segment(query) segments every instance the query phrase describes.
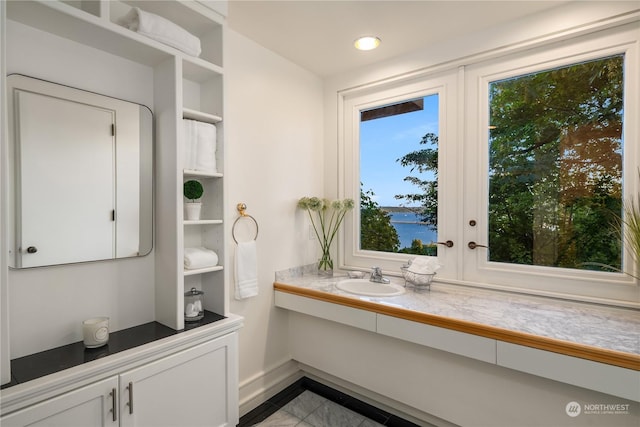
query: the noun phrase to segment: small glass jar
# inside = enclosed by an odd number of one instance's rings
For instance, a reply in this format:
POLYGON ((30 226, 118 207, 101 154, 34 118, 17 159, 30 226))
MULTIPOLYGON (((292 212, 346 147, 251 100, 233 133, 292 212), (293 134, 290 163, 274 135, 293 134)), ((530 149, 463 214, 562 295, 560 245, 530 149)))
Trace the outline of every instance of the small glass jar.
POLYGON ((196 289, 197 288, 190 288, 192 289, 184 294, 184 314, 186 322, 192 322, 201 320, 204 316, 203 300, 204 296, 204 292, 196 289))

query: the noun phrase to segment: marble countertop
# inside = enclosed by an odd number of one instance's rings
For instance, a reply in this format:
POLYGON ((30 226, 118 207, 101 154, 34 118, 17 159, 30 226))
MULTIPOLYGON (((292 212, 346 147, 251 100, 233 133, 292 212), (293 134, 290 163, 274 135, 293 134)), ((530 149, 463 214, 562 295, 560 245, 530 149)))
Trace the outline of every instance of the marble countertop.
MULTIPOLYGON (((635 359, 640 353, 640 310, 631 309, 527 295, 433 282, 430 290, 417 292, 409 288, 403 295, 384 297, 373 297, 356 295, 342 291, 335 286, 336 282, 347 278, 346 273, 329 278, 323 278, 315 274, 303 273, 299 269, 276 273, 276 289, 278 283, 337 296, 355 299, 361 302, 396 308, 500 329, 604 350, 629 354, 635 359)), ((404 281, 399 278, 391 278, 392 283, 403 285, 404 281)))

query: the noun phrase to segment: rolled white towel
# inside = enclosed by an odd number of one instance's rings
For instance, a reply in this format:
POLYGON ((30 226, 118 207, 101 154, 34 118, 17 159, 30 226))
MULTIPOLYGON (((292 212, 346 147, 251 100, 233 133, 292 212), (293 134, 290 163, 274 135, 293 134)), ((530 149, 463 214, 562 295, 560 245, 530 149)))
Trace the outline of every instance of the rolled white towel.
POLYGON ((123 24, 130 29, 155 40, 180 50, 190 55, 198 57, 201 52, 201 44, 200 39, 174 23, 162 17, 149 12, 144 11, 137 7, 133 7, 123 19, 123 24))
POLYGON ((209 249, 202 247, 197 248, 184 248, 184 265, 186 269, 196 269, 210 267, 217 265, 218 261, 218 257, 216 253, 209 249))

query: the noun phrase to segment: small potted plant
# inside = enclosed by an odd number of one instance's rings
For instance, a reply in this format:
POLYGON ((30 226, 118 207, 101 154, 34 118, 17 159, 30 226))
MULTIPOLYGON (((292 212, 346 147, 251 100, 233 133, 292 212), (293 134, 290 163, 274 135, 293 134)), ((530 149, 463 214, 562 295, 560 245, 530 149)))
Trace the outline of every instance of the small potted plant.
POLYGON ((195 180, 189 180, 184 183, 183 190, 185 198, 189 200, 185 205, 185 215, 187 220, 199 220, 202 205, 203 204, 197 201, 202 197, 204 190, 202 185, 199 181, 195 180))

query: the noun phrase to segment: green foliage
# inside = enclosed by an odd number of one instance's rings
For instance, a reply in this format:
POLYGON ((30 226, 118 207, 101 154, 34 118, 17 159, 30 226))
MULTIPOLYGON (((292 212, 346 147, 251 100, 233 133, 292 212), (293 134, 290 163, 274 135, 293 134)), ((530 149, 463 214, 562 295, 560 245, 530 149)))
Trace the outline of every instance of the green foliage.
POLYGON ((361 221, 360 232, 360 245, 361 249, 366 250, 390 252, 397 252, 400 244, 399 238, 396 230, 391 223, 391 216, 381 208, 373 199, 374 193, 370 190, 365 192, 360 189, 360 217, 361 221))
POLYGON ((437 244, 432 244, 424 245, 420 239, 413 239, 412 242, 411 247, 407 248, 403 248, 397 252, 401 253, 419 255, 433 256, 437 256, 437 244))
POLYGON ((620 215, 622 207, 622 148, 623 56, 608 58, 490 83, 490 164, 489 235, 490 257, 491 261, 575 268, 592 268, 599 264, 605 264, 619 270, 621 266, 621 245, 610 219, 620 215))
POLYGON ((410 172, 416 171, 420 173, 428 171, 434 172, 434 180, 424 180, 414 176, 406 176, 403 181, 409 182, 418 187, 418 191, 414 193, 394 196, 398 200, 403 200, 412 205, 419 204, 420 208, 416 208, 417 213, 421 216, 420 221, 425 223, 432 230, 437 230, 437 201, 438 185, 437 181, 438 171, 438 136, 432 133, 428 133, 421 139, 420 144, 428 147, 417 151, 411 152, 396 160, 404 167, 410 167, 410 172))
POLYGON ((203 186, 199 181, 195 180, 189 180, 184 183, 183 188, 183 192, 185 197, 189 200, 194 201, 201 198, 203 194, 204 190, 203 186))
MULTIPOLYGON (((612 228, 612 218, 621 218, 622 204, 622 150, 623 58, 621 55, 501 81, 490 84, 489 221, 489 256, 492 261, 574 268, 603 268, 609 270, 621 269, 621 250, 620 223, 612 228)), ((432 171, 435 175, 433 182, 409 175, 404 180, 415 185, 419 191, 409 194, 397 195, 396 199, 419 205, 420 219, 435 230, 437 226, 437 208, 438 136, 427 133, 420 142, 425 148, 409 153, 397 160, 413 172, 432 171)), ((413 240, 411 248, 400 249, 401 253, 435 254, 436 247, 425 246, 418 240, 413 240)), ((640 243, 640 225, 634 231, 634 217, 640 223, 640 215, 627 212, 627 233, 636 233, 640 243)))

